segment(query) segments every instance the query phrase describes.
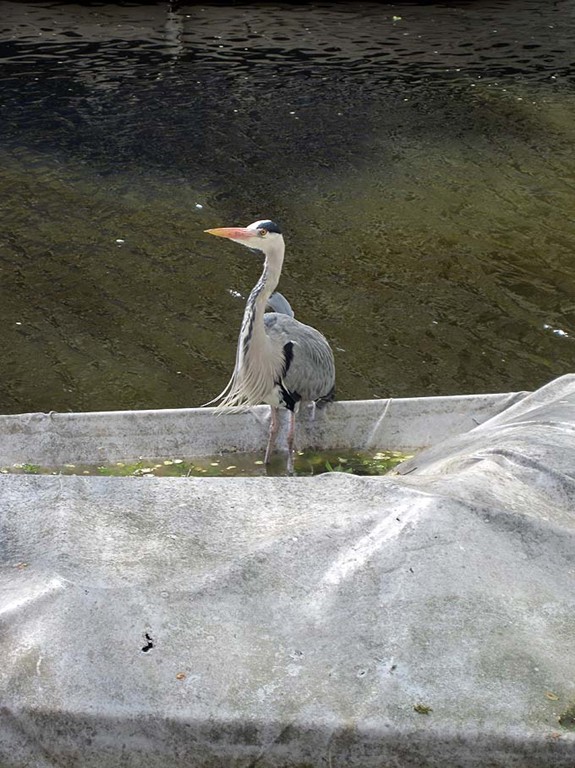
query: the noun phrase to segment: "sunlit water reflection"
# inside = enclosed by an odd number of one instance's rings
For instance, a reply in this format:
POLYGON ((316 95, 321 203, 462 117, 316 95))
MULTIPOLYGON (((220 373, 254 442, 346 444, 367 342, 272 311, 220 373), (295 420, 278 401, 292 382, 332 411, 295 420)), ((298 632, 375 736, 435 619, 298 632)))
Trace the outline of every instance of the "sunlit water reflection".
POLYGON ((76 5, 0 2, 0 182, 2 186, 2 232, 0 240, 0 318, 3 340, 0 412, 196 406, 222 390, 232 368, 243 302, 262 266, 256 256, 201 234, 204 228, 272 217, 282 223, 289 246, 281 286, 301 319, 323 330, 336 350, 339 398, 361 398, 529 389, 572 369, 575 323, 574 138, 575 0, 550 4, 526 0, 482 0, 437 5, 354 3, 188 6, 76 5))

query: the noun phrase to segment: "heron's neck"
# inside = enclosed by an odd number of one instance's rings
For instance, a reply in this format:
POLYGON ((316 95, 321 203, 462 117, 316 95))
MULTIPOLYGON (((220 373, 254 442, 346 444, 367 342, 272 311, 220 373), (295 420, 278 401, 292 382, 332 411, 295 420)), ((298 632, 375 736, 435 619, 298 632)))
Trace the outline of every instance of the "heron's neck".
POLYGON ((273 250, 266 254, 262 275, 252 290, 248 301, 248 305, 253 305, 256 311, 258 318, 263 315, 268 299, 277 287, 280 278, 284 257, 285 248, 284 243, 279 241, 273 250))
POLYGON ((252 338, 255 337, 261 340, 265 339, 265 328, 263 318, 268 300, 278 284, 283 263, 285 248, 283 241, 279 241, 275 248, 266 254, 262 275, 252 290, 247 302, 242 325, 241 337, 243 341, 240 354, 246 354, 250 348, 252 338))

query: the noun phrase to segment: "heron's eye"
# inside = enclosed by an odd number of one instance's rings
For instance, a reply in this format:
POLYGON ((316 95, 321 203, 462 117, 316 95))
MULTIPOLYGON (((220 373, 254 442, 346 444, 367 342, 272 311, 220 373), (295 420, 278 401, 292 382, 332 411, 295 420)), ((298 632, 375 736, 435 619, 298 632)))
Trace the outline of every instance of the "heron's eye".
POLYGON ((258 229, 260 237, 264 237, 268 234, 266 229, 258 229))

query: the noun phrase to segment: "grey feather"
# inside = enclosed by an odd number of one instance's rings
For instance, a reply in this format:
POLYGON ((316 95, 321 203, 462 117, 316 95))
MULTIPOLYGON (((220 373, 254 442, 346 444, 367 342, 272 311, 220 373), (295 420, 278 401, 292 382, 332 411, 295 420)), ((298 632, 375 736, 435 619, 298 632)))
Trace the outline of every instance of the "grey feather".
POLYGON ((280 293, 276 291, 267 299, 267 310, 276 313, 284 314, 294 318, 294 312, 286 298, 280 293))
POLYGON ((318 331, 285 314, 275 313, 265 313, 264 322, 266 333, 274 344, 283 347, 289 342, 293 344, 291 361, 282 381, 283 385, 289 392, 298 394, 302 401, 309 402, 333 398, 335 383, 335 365, 332 351, 325 337, 318 331))

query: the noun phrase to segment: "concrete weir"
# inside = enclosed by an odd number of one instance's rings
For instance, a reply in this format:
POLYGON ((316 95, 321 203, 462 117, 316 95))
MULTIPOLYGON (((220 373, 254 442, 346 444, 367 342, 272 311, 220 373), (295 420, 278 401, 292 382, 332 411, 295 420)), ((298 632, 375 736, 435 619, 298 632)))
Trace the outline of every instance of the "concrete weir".
MULTIPOLYGON (((157 478, 0 474, 0 766, 90 766, 314 768, 573 768, 575 751, 575 375, 567 375, 532 393, 337 403, 312 419, 302 416, 298 444, 330 449, 422 451, 387 477, 360 477, 338 473, 306 478, 157 478)), ((218 417, 208 410, 0 416, 0 462, 57 465, 263 449, 268 422, 265 407, 218 417)))

